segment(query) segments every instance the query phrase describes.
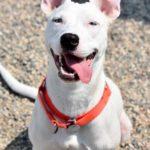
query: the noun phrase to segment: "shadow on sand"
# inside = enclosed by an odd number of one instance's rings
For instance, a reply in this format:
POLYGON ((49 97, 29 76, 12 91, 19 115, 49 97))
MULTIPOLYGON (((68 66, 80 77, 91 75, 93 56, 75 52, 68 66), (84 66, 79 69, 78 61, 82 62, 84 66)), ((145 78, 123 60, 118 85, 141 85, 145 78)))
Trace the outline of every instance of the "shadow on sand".
POLYGON ((10 142, 5 149, 6 150, 32 150, 32 146, 28 138, 28 130, 26 130, 22 132, 12 141, 11 140, 11 144, 10 142))
POLYGON ((150 23, 150 1, 148 0, 122 0, 121 5, 122 10, 121 13, 120 19, 133 19, 137 21, 143 21, 145 23, 150 23))

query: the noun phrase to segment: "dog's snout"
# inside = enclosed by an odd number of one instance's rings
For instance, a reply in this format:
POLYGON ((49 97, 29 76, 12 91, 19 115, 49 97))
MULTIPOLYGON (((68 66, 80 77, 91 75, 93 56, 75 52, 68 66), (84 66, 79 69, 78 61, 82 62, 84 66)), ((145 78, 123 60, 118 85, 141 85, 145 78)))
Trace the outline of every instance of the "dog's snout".
POLYGON ((78 45, 79 43, 79 39, 78 35, 70 33, 66 33, 62 35, 60 40, 61 46, 64 51, 74 51, 78 45))

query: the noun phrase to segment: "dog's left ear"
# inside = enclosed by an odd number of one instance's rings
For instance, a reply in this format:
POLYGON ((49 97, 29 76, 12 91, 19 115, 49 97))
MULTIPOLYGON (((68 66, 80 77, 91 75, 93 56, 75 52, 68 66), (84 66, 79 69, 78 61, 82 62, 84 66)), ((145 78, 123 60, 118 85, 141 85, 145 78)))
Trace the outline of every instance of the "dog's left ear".
POLYGON ((99 5, 102 12, 103 12, 108 16, 113 19, 116 19, 120 14, 120 4, 121 0, 97 0, 98 4, 99 5))
POLYGON ((52 10, 57 7, 61 4, 63 0, 42 0, 41 3, 41 8, 43 12, 47 15, 49 15, 52 10))

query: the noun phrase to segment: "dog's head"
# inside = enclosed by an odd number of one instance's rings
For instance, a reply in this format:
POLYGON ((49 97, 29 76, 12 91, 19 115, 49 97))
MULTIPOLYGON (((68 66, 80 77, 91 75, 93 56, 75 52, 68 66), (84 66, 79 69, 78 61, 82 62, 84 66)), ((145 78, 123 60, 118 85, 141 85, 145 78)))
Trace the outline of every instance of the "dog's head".
POLYGON ((56 66, 55 69, 57 69, 59 77, 64 80, 69 81, 76 81, 80 80, 85 83, 89 83, 91 79, 94 65, 98 62, 107 45, 107 30, 110 20, 114 20, 119 16, 120 12, 120 0, 63 0, 42 0, 41 7, 43 11, 47 14, 48 18, 48 25, 46 31, 46 43, 47 47, 51 52, 56 66))

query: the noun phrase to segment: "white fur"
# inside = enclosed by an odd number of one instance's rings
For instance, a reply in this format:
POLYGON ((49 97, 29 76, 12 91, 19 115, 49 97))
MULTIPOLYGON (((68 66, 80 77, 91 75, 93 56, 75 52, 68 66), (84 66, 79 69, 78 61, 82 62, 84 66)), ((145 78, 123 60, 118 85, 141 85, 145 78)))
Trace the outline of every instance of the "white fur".
POLYGON ((120 143, 121 139, 124 140, 130 136, 131 124, 128 118, 123 109, 123 104, 121 95, 120 91, 116 85, 105 75, 104 71, 103 64, 105 57, 105 52, 107 45, 107 30, 110 22, 110 18, 100 11, 99 7, 94 2, 86 3, 82 5, 67 0, 58 8, 53 10, 51 15, 48 16, 48 25, 45 34, 46 40, 46 44, 48 51, 51 47, 56 54, 60 54, 62 50, 60 44, 60 38, 62 34, 67 33, 73 33, 78 35, 80 39, 79 45, 77 49, 74 53, 74 55, 82 57, 88 56, 92 51, 95 47, 99 50, 93 64, 93 73, 92 78, 89 84, 85 84, 80 81, 76 82, 66 82, 59 78, 57 69, 50 53, 49 58, 49 66, 47 75, 46 80, 46 85, 48 93, 54 104, 61 112, 66 114, 72 117, 86 112, 94 107, 99 101, 102 96, 106 82, 108 84, 111 90, 111 95, 109 99, 108 103, 100 115, 90 123, 82 128, 76 133, 71 133, 66 130, 68 129, 59 129, 55 135, 54 132, 55 128, 51 125, 38 100, 36 101, 31 124, 29 128, 29 136, 31 141, 33 145, 33 150, 100 150, 113 149, 120 143), (63 17, 64 22, 60 24, 52 22, 51 20, 56 17, 63 17), (96 26, 90 26, 89 23, 91 21, 95 21, 99 24, 96 26))
POLYGON ((36 99, 38 91, 36 88, 32 87, 29 86, 21 83, 14 78, 9 72, 10 71, 7 71, 0 63, 0 74, 6 82, 11 89, 15 92, 24 96, 26 96, 33 99, 36 99))
POLYGON ((65 33, 73 33, 78 35, 80 39, 79 45, 77 49, 74 53, 77 56, 84 57, 89 55, 92 51, 94 47, 98 48, 99 52, 97 57, 93 65, 93 74, 91 82, 88 84, 84 84, 80 81, 75 83, 75 82, 70 83, 62 81, 58 76, 58 71, 54 63, 52 56, 50 54, 49 61, 49 67, 46 81, 48 93, 52 100, 55 106, 62 112, 72 117, 82 113, 86 112, 92 108, 97 104, 101 97, 104 91, 105 83, 109 85, 112 93, 108 103, 105 108, 99 116, 89 124, 84 127, 80 128, 78 132, 73 134, 69 133, 66 129, 59 129, 56 135, 52 132, 56 129, 50 124, 37 99, 34 111, 32 123, 29 129, 29 133, 33 146, 33 150, 57 150, 61 149, 80 150, 92 150, 111 149, 116 147, 124 137, 121 138, 121 135, 125 136, 130 133, 130 122, 124 121, 127 120, 127 115, 120 115, 124 113, 122 100, 120 92, 118 88, 110 79, 105 76, 103 69, 103 63, 105 56, 103 53, 105 51, 107 44, 107 29, 110 21, 107 16, 103 13, 99 11, 98 7, 92 3, 87 3, 83 5, 78 4, 67 1, 58 8, 54 10, 48 18, 48 25, 45 33, 46 37, 46 43, 48 50, 52 48, 56 54, 60 54, 62 50, 60 44, 60 37, 65 33), (51 22, 52 18, 57 18, 62 17, 64 21, 62 24, 51 22), (99 25, 95 27, 89 25, 88 22, 93 21, 93 20, 99 23, 99 25), (119 120, 124 120, 123 123, 126 127, 127 130, 122 134, 121 129, 122 121, 119 120))

